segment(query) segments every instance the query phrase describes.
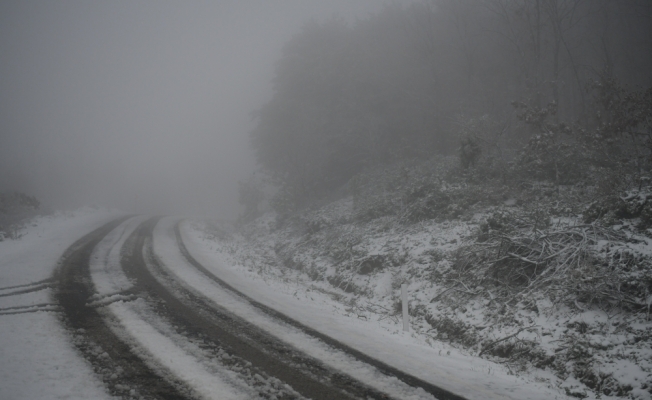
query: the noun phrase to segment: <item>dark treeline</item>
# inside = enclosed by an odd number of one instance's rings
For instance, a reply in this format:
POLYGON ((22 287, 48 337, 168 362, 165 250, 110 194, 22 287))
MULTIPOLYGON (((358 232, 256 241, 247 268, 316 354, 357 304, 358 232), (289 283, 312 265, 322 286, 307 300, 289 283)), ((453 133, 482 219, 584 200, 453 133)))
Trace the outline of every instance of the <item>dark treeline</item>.
POLYGON ((586 143, 627 137, 636 147, 638 135, 650 135, 652 70, 652 0, 432 0, 404 6, 390 4, 375 16, 349 24, 335 18, 325 23, 310 22, 288 42, 277 65, 273 98, 256 113, 258 125, 251 135, 258 162, 277 181, 288 201, 295 206, 341 185, 363 169, 410 158, 460 153, 463 168, 473 167, 481 154, 488 154, 487 145, 501 148, 502 157, 515 158, 523 148, 533 149, 537 164, 551 162, 554 178, 560 180, 559 168, 568 168, 559 157, 576 157, 579 146, 569 149, 569 142, 586 143))

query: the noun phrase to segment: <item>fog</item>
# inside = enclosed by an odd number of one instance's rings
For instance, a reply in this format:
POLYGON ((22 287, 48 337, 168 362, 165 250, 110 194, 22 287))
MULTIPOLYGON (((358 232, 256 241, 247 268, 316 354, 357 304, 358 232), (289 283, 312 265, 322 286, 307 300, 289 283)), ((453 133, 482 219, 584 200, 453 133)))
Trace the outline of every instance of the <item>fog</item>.
POLYGON ((350 21, 364 17, 384 6, 377 0, 337 0, 164 2, 160 1, 19 1, 3 1, 0 6, 0 191, 22 191, 35 196, 53 208, 72 208, 84 205, 114 207, 129 212, 182 213, 234 218, 238 212, 237 181, 249 177, 256 168, 247 137, 255 124, 250 114, 270 99, 275 60, 280 57, 283 44, 310 19, 321 21, 336 15, 350 21))

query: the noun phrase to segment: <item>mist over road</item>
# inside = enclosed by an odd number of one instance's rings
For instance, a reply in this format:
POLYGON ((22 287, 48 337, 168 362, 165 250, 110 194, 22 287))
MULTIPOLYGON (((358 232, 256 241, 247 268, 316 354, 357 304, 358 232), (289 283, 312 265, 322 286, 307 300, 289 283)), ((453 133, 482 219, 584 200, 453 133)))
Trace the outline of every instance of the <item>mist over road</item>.
POLYGON ((238 213, 237 182, 250 176, 255 168, 247 134, 253 127, 252 113, 271 97, 274 62, 280 57, 283 44, 309 19, 322 20, 338 15, 348 20, 365 16, 382 6, 382 1, 239 1, 228 0, 186 3, 146 1, 87 2, 77 0, 64 2, 28 1, 3 1, 0 5, 0 119, 4 122, 0 138, 0 191, 21 191, 34 195, 49 207, 71 209, 88 204, 118 208, 128 212, 195 214, 232 218, 238 213))

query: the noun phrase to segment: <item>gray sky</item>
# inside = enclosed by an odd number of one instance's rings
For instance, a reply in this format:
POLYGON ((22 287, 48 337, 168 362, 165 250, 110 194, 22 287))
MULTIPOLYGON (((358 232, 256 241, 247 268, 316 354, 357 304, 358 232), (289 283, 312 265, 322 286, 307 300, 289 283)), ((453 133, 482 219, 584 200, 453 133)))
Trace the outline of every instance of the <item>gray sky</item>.
POLYGON ((69 208, 89 204, 105 205, 131 211, 202 214, 230 218, 237 209, 237 180, 249 177, 256 166, 248 146, 248 133, 254 125, 249 114, 270 98, 274 64, 284 43, 309 19, 325 20, 336 14, 351 21, 377 11, 384 3, 379 0, 306 0, 126 1, 2 0, 0 10, 0 191, 22 190, 55 207, 69 208))

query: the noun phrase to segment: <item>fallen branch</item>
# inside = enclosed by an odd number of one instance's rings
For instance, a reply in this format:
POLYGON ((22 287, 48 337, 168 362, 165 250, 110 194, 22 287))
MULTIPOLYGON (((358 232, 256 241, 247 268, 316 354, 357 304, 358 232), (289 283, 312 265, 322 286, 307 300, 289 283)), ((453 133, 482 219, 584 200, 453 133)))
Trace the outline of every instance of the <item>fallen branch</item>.
POLYGON ((520 329, 514 333, 510 335, 492 342, 485 346, 483 346, 483 348, 478 355, 478 356, 482 356, 486 351, 490 349, 494 346, 499 343, 507 340, 518 335, 520 332, 538 327, 538 325, 533 325, 531 326, 525 327, 520 329))
POLYGON ((534 261, 528 259, 524 257, 518 255, 514 253, 511 252, 507 254, 518 259, 519 259, 524 262, 532 264, 536 266, 538 263, 534 261))
POLYGON ((433 303, 438 300, 440 296, 453 289, 459 285, 459 282, 454 285, 442 291, 432 298, 430 302, 433 303))

